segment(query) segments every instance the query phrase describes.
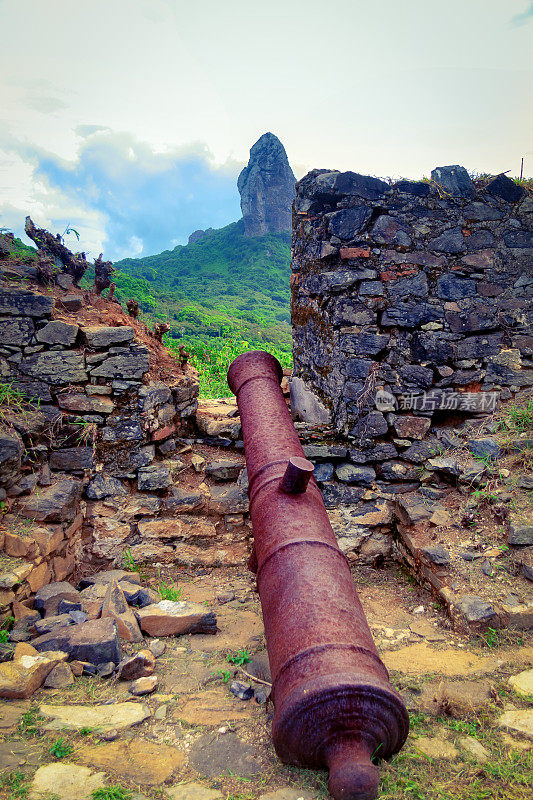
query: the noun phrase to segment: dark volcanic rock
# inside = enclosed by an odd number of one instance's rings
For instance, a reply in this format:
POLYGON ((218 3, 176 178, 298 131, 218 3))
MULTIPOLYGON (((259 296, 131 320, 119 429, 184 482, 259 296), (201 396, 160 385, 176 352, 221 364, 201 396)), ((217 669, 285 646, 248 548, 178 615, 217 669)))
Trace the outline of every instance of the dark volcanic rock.
POLYGON ((115 621, 109 618, 91 620, 80 624, 57 629, 51 632, 38 637, 32 641, 32 645, 39 651, 60 650, 69 654, 69 658, 97 664, 112 662, 118 664, 121 659, 121 648, 115 621))
POLYGON ((29 496, 20 509, 19 513, 23 516, 38 522, 50 522, 55 523, 69 521, 75 516, 82 488, 81 481, 72 478, 62 480, 29 496))
POLYGON ((20 471, 21 459, 23 448, 22 442, 18 436, 14 431, 0 430, 0 486, 9 486, 14 483, 20 471))
POLYGON ((238 189, 241 196, 241 204, 246 236, 262 235, 271 232, 291 231, 291 205, 295 195, 295 177, 289 164, 285 150, 278 138, 271 133, 266 133, 251 147, 249 163, 241 172, 238 179, 238 189))
POLYGON ((431 178, 443 189, 446 194, 467 198, 471 198, 475 196, 475 186, 468 173, 464 167, 456 165, 450 166, 438 167, 431 171, 431 178))
POLYGON ((87 498, 100 500, 106 497, 115 496, 123 496, 128 494, 127 490, 119 480, 104 474, 103 472, 99 472, 87 487, 86 492, 87 498))
POLYGON ((9 287, 0 289, 0 315, 7 315, 41 317, 50 315, 53 309, 54 302, 53 297, 50 297, 24 289, 17 289, 9 287))
POLYGON ((490 182, 487 188, 487 192, 508 202, 513 203, 519 201, 526 192, 524 188, 518 185, 512 180, 503 174, 500 174, 490 182))

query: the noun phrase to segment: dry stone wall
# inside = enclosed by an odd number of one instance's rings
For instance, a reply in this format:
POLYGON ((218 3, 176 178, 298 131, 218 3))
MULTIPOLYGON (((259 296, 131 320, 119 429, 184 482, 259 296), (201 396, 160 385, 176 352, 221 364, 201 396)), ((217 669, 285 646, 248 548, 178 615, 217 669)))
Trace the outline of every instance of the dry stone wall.
POLYGON ((299 181, 293 211, 292 306, 294 353, 293 406, 304 421, 329 424, 353 445, 342 465, 345 472, 360 470, 360 484, 376 477, 386 483, 415 480, 416 464, 430 454, 425 443, 431 424, 456 412, 463 415, 491 409, 493 391, 504 399, 533 384, 533 338, 530 333, 533 314, 533 199, 527 191, 502 175, 483 185, 475 184, 461 166, 434 169, 431 183, 402 181, 392 185, 372 177, 316 169, 299 181))
POLYGON ((0 381, 23 394, 26 400, 19 403, 13 395, 3 408, 0 429, 0 500, 4 514, 0 544, 0 613, 14 604, 23 602, 45 584, 66 579, 83 559, 95 555, 110 560, 123 551, 124 526, 98 525, 94 505, 108 497, 121 498, 137 487, 140 492, 166 489, 172 482, 165 461, 177 448, 176 434, 183 432, 197 408, 198 386, 197 372, 187 367, 182 373, 177 365, 174 384, 148 380, 150 361, 148 348, 136 341, 133 326, 81 326, 53 318, 54 298, 24 288, 0 288, 0 381), (102 530, 113 539, 113 546, 101 544, 102 530))

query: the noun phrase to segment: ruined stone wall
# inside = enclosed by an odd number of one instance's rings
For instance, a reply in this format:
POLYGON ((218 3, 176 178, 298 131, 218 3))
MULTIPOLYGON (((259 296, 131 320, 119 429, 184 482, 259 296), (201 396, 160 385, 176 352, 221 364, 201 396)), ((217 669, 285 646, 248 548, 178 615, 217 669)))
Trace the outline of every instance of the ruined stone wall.
POLYGON ((104 522, 92 509, 91 503, 107 497, 125 497, 135 485, 141 492, 167 488, 172 482, 163 460, 176 450, 176 436, 197 409, 198 381, 195 369, 176 367, 176 378, 172 385, 147 380, 150 367, 149 349, 136 341, 133 326, 81 326, 52 318, 54 298, 25 288, 0 288, 0 381, 26 397, 19 405, 14 395, 3 407, 0 422, 0 512, 3 516, 0 537, 0 613, 15 602, 22 602, 46 583, 68 577, 83 558, 93 555, 112 560, 123 548, 132 528, 109 521, 109 509, 104 510, 104 522))
POLYGON ((533 199, 529 193, 504 176, 475 185, 461 166, 434 169, 431 183, 403 181, 390 185, 373 177, 315 169, 299 182, 293 209, 292 309, 294 348, 293 408, 305 422, 328 424, 349 444, 342 458, 329 459, 331 471, 342 482, 365 485, 375 480, 403 491, 416 487, 420 464, 432 454, 430 426, 446 418, 491 409, 491 391, 506 399, 533 383, 533 298, 533 199))

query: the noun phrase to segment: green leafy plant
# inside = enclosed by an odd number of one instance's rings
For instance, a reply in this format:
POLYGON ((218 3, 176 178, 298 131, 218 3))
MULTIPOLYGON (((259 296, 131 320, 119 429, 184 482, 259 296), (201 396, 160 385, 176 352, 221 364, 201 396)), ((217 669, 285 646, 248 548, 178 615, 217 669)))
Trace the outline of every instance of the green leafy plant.
POLYGON ((49 749, 50 754, 59 759, 69 756, 73 751, 73 745, 63 739, 65 738, 60 737, 52 743, 49 749))
POLYGON ((251 656, 246 649, 240 649, 234 654, 228 654, 225 659, 230 663, 238 666, 242 666, 247 663, 251 662, 251 656))
POLYGON ((224 683, 228 683, 231 676, 231 672, 229 670, 225 670, 219 669, 217 673, 214 674, 220 675, 221 678, 224 683))
POLYGON ((159 583, 158 590, 160 595, 163 600, 178 601, 183 599, 183 590, 179 588, 172 583, 168 584, 163 581, 159 583))

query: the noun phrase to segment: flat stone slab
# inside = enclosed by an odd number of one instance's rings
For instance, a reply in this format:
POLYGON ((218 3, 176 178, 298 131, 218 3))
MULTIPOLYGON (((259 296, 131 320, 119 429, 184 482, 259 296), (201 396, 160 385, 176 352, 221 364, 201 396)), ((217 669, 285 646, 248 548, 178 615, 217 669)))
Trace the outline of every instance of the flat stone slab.
POLYGON ((406 674, 416 674, 432 672, 450 677, 470 676, 477 673, 482 674, 492 673, 498 666, 498 659, 494 656, 478 656, 460 649, 450 648, 438 650, 431 647, 424 643, 405 646, 397 650, 383 653, 382 659, 387 669, 396 671, 406 674))
POLYGON ((30 788, 30 800, 40 800, 48 795, 58 797, 62 800, 85 800, 96 790, 103 787, 105 782, 104 772, 94 773, 88 768, 72 764, 52 763, 41 767, 37 770, 30 788))
POLYGON ((12 701, 10 702, 0 702, 0 734, 13 732, 17 729, 19 720, 24 713, 30 708, 30 701, 12 701))
POLYGON ((527 670, 509 678, 509 684, 513 687, 514 691, 523 696, 533 696, 533 669, 527 670))
POLYGON ((251 718, 254 709, 251 704, 236 700, 223 691, 211 690, 202 692, 189 698, 182 709, 175 711, 173 717, 192 725, 217 726, 227 722, 235 722, 251 718))
POLYGON ((510 710, 501 715, 497 721, 498 727, 511 733, 520 735, 533 741, 533 709, 527 709, 525 710, 510 710))
POLYGON ((459 752, 455 745, 443 738, 438 737, 418 737, 413 743, 415 748, 431 759, 442 760, 454 760, 458 757, 459 752))
POLYGON ((207 788, 201 784, 194 782, 183 784, 179 784, 165 789, 166 794, 173 800, 221 800, 222 796, 222 792, 217 790, 207 788))
POLYGON ((262 767, 253 749, 232 732, 219 737, 215 732, 203 736, 194 742, 189 751, 189 760, 191 765, 200 773, 210 777, 233 775, 237 777, 249 777, 256 775, 262 771, 262 767))
POLYGON ((11 741, 7 745, 4 741, 0 747, 0 775, 10 771, 21 769, 25 771, 40 764, 42 748, 40 742, 33 740, 27 741, 11 741))
POLYGON ((117 773, 121 779, 129 780, 142 785, 159 785, 165 782, 175 772, 184 765, 185 757, 184 753, 174 747, 142 739, 134 739, 129 741, 116 741, 102 746, 98 745, 84 748, 78 751, 77 755, 82 762, 107 772, 117 773))
POLYGON ((108 705, 95 706, 85 705, 43 705, 39 708, 42 715, 53 718, 44 728, 48 730, 71 729, 76 730, 86 727, 96 728, 101 731, 114 729, 123 730, 140 723, 150 717, 150 710, 146 705, 132 702, 125 702, 108 705))

